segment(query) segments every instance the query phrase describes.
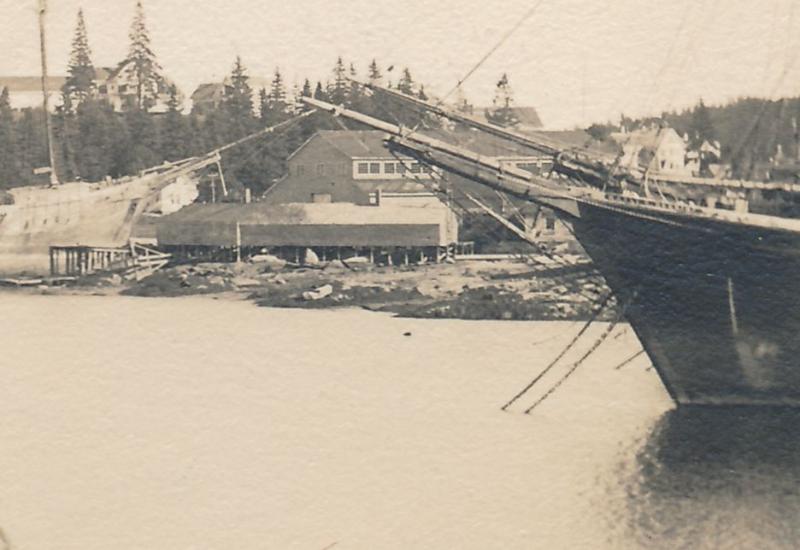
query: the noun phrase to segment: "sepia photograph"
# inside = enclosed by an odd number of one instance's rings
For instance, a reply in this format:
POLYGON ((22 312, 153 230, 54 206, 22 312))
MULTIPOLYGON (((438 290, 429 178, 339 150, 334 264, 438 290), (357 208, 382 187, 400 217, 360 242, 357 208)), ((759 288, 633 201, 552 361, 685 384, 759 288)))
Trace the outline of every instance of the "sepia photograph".
POLYGON ((436 0, 257 1, 253 0, 0 0, 0 550, 271 550, 792 549, 800 544, 800 6, 795 0, 436 0))

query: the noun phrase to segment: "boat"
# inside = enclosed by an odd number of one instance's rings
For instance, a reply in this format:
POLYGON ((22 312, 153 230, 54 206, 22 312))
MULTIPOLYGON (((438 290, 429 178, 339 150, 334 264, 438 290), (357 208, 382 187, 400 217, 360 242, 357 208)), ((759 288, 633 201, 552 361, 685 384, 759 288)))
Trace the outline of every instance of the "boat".
MULTIPOLYGON (((671 193, 649 193, 653 182, 647 175, 622 169, 611 159, 485 123, 390 89, 372 88, 413 103, 416 107, 552 155, 553 168, 549 177, 510 167, 466 149, 346 108, 310 98, 302 98, 309 106, 385 131, 387 147, 508 194, 552 208, 571 225, 576 237, 605 279, 673 400, 683 406, 800 406, 800 229, 800 219, 748 211, 746 201, 736 200, 733 205, 705 206, 675 195, 683 188, 762 192, 773 183, 688 179, 672 182, 671 193)), ((792 194, 799 190, 787 188, 781 191, 792 194)))

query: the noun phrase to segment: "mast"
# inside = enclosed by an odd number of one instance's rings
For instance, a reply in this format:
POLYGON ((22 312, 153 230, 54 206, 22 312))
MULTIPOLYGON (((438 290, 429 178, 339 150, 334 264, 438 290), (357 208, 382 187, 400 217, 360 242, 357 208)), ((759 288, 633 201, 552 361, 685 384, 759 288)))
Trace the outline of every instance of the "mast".
POLYGON ((43 97, 43 101, 44 117, 46 129, 46 138, 48 150, 50 170, 50 181, 51 185, 58 185, 58 179, 55 166, 55 161, 53 133, 50 119, 49 104, 49 96, 47 86, 47 66, 46 53, 45 28, 46 0, 39 0, 39 5, 38 9, 39 17, 40 42, 41 58, 41 78, 43 97))

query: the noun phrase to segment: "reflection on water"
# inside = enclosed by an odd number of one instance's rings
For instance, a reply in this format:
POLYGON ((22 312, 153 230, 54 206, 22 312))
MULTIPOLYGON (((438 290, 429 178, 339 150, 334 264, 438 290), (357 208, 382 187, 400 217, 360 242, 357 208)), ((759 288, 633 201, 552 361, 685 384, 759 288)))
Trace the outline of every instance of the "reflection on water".
POLYGON ((624 478, 627 539, 633 538, 637 546, 668 548, 795 548, 800 537, 800 439, 800 411, 788 409, 746 408, 679 408, 662 416, 626 471, 624 478))

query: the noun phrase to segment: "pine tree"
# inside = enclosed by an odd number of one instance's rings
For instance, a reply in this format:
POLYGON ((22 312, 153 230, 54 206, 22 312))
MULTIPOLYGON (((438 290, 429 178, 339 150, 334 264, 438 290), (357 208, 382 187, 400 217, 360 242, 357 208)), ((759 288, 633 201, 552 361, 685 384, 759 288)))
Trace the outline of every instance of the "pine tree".
POLYGON ((65 105, 68 105, 71 111, 93 94, 96 73, 91 58, 91 52, 88 41, 88 37, 82 9, 79 8, 68 68, 68 76, 62 90, 65 100, 65 105))
POLYGON ((178 94, 177 88, 173 84, 169 91, 168 110, 164 119, 164 125, 162 147, 162 152, 165 160, 174 161, 182 159, 190 156, 188 128, 187 122, 181 112, 181 105, 178 94))
POLYGON ((265 122, 268 117, 269 105, 269 101, 268 94, 265 88, 262 87, 259 91, 259 116, 262 122, 265 122))
POLYGON ((282 76, 279 69, 276 67, 269 91, 266 98, 266 110, 262 112, 261 119, 266 126, 272 126, 288 118, 289 106, 287 102, 285 89, 282 76))
POLYGON ((333 70, 333 82, 330 84, 328 92, 329 100, 333 103, 339 105, 344 104, 348 98, 349 87, 346 74, 347 72, 343 61, 340 55, 338 58, 333 70))
POLYGON ((248 121, 252 120, 253 108, 253 92, 249 82, 249 77, 240 57, 237 56, 229 79, 230 83, 226 90, 224 105, 225 109, 235 122, 245 127, 249 126, 248 121))
POLYGON ((8 88, 4 87, 0 92, 0 189, 11 187, 20 183, 17 162, 17 145, 13 113, 10 105, 8 88))
POLYGON ((705 140, 713 141, 716 137, 716 133, 711 118, 710 112, 708 108, 701 99, 692 112, 689 129, 690 145, 693 148, 699 148, 705 140))
POLYGON ((313 94, 313 98, 322 101, 328 101, 328 96, 320 81, 317 81, 317 83, 313 94))
POLYGON ((428 97, 424 90, 424 86, 420 84, 419 92, 418 90, 417 97, 422 100, 427 102, 428 98, 428 97))
POLYGON ((409 69, 408 68, 404 68, 402 75, 400 79, 397 84, 397 90, 407 95, 413 95, 414 82, 409 69))
POLYGON ((151 47, 151 43, 146 24, 144 11, 141 0, 137 0, 136 11, 129 35, 130 41, 129 55, 123 63, 129 65, 136 88, 136 106, 145 111, 154 105, 158 97, 160 87, 163 83, 163 78, 160 73, 161 68, 151 47))
POLYGON ((504 127, 512 127, 519 124, 519 120, 513 108, 513 91, 510 86, 508 76, 504 73, 496 86, 492 109, 486 112, 486 116, 488 121, 493 124, 504 127))
POLYGON ((380 85, 382 79, 382 75, 374 57, 368 67, 368 78, 370 83, 373 84, 380 85))
POLYGON ((310 82, 307 78, 304 81, 302 89, 301 94, 304 97, 312 97, 313 94, 310 82))

